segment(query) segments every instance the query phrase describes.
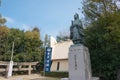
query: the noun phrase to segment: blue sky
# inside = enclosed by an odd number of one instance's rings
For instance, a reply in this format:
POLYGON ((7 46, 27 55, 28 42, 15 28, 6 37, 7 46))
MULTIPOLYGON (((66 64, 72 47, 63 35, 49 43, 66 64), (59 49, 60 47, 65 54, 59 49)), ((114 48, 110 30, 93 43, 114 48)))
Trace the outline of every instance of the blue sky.
MULTIPOLYGON (((4 18, 5 17, 7 20, 7 21, 6 25, 11 28, 17 28, 27 30, 31 30, 34 26, 38 26, 40 28, 42 37, 46 34, 50 35, 55 37, 60 31, 69 29, 69 28, 71 24, 71 20, 73 20, 73 16, 75 13, 76 12, 81 15, 80 13, 81 13, 79 9, 78 11, 78 8, 82 8, 81 4, 81 0, 2 0, 2 4, 0 8, 0 12, 4 18)), ((80 18, 82 18, 81 16, 80 18)))

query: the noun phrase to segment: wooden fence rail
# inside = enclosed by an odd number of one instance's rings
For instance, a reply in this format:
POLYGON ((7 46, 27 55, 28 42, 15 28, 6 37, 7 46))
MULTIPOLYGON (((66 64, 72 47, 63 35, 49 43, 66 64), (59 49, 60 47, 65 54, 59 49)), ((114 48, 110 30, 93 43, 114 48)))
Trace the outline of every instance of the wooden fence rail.
MULTIPOLYGON (((28 71, 29 76, 30 75, 32 70, 34 70, 36 65, 38 62, 14 62, 13 69, 13 71, 28 71)), ((7 74, 9 66, 9 62, 6 62, 0 61, 0 72, 6 72, 6 74, 7 74)))

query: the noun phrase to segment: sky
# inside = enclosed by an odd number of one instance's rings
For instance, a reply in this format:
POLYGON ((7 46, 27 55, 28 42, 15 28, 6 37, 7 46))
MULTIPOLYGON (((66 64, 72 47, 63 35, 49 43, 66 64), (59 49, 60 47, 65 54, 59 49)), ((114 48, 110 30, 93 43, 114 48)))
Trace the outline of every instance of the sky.
MULTIPOLYGON (((73 17, 76 12, 81 15, 81 13, 80 9, 79 11, 78 8, 82 9, 81 0, 2 0, 2 3, 0 8, 0 12, 4 18, 5 17, 7 20, 7 21, 6 25, 10 28, 16 28, 27 31, 28 30, 33 30, 31 29, 35 26, 39 27, 40 31, 41 31, 41 35, 42 37, 46 34, 50 35, 54 37, 59 34, 62 30, 68 30, 71 24, 71 19, 72 21, 74 17, 73 17)), ((80 16, 81 20, 83 18, 80 16)))

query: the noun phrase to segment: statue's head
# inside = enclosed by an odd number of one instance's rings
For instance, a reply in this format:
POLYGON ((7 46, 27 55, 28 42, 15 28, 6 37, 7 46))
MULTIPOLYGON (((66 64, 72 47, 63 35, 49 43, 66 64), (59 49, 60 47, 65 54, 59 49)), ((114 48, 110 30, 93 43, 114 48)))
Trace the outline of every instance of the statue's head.
POLYGON ((75 13, 74 17, 75 21, 77 19, 79 19, 79 15, 76 13, 75 13))

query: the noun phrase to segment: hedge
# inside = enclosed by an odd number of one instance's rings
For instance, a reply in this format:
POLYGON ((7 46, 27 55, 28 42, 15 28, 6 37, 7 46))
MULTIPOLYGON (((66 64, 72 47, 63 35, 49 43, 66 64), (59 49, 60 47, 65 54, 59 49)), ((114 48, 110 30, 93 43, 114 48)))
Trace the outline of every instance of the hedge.
MULTIPOLYGON (((68 72, 45 72, 45 76, 50 77, 61 78, 68 77, 68 72)), ((42 77, 44 73, 42 70, 41 73, 42 77)))

